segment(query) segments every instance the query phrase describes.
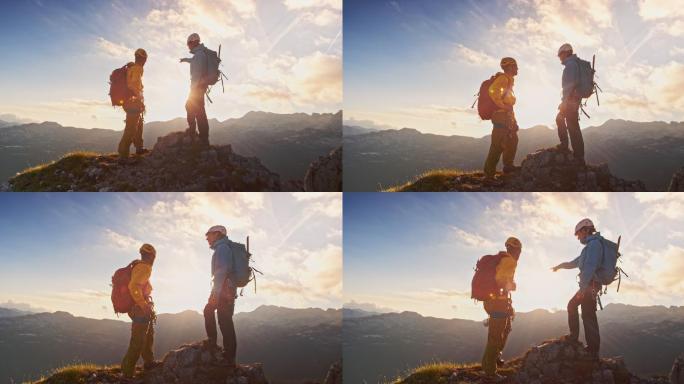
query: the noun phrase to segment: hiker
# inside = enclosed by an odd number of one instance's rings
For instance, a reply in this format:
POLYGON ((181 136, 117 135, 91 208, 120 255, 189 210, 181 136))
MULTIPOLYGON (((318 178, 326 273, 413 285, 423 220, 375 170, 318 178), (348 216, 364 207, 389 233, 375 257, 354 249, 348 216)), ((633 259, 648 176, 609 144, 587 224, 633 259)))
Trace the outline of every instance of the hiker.
POLYGON ((587 345, 586 349, 592 359, 598 359, 600 344, 599 328, 596 314, 598 295, 601 289, 601 284, 595 278, 600 267, 602 256, 604 251, 603 238, 600 233, 596 231, 594 224, 590 219, 586 218, 578 223, 575 228, 575 235, 584 247, 579 257, 569 262, 561 263, 551 269, 555 272, 561 269, 570 269, 579 268, 579 289, 568 302, 567 309, 570 334, 562 337, 562 339, 579 344, 579 318, 578 307, 581 307, 584 330, 587 345))
POLYGON ((204 341, 204 345, 211 349, 218 349, 217 340, 216 314, 217 312, 219 326, 223 337, 224 359, 225 365, 232 369, 236 368, 236 351, 237 347, 235 330, 233 320, 235 301, 237 297, 237 288, 230 277, 236 264, 227 234, 227 229, 221 225, 217 225, 210 228, 206 233, 206 239, 213 252, 211 263, 212 281, 212 289, 207 303, 204 309, 205 328, 208 339, 204 341))
POLYGON ((585 166, 584 153, 584 144, 582 135, 579 124, 579 113, 581 98, 577 93, 576 89, 579 84, 579 72, 580 70, 577 55, 573 53, 573 47, 569 44, 565 43, 558 49, 558 57, 564 68, 562 75, 562 100, 558 108, 559 111, 556 117, 556 121, 560 143, 556 147, 562 151, 569 152, 569 140, 572 146, 572 151, 575 162, 579 165, 585 166))
POLYGON ((192 33, 187 40, 187 44, 188 48, 193 55, 193 58, 182 58, 179 62, 186 62, 190 63, 190 69, 191 79, 190 92, 185 106, 187 114, 188 127, 187 132, 193 136, 199 134, 199 141, 201 146, 205 147, 209 147, 209 127, 205 107, 204 97, 208 87, 207 77, 208 67, 208 60, 205 46, 200 41, 200 36, 196 33, 192 33))
MULTIPOLYGON (((512 319, 514 315, 510 293, 517 288, 513 279, 522 248, 520 240, 514 237, 509 237, 505 243, 506 251, 502 251, 493 257, 494 274, 493 289, 483 301, 484 308, 488 315, 488 334, 486 347, 482 359, 482 368, 488 378, 498 380, 503 378, 496 371, 498 366, 503 366, 504 362, 501 356, 507 341, 508 336, 512 329, 512 319)), ((478 261, 478 268, 482 267, 478 261)))
POLYGON ((151 244, 143 244, 139 251, 142 258, 138 261, 134 261, 128 286, 129 291, 134 304, 128 315, 132 319, 131 336, 128 349, 121 364, 122 377, 127 380, 133 377, 137 361, 142 356, 144 363, 144 369, 148 370, 158 366, 159 362, 155 361, 153 351, 155 313, 151 296, 152 287, 149 281, 156 256, 156 249, 151 244))
POLYGON ((145 111, 142 77, 143 77, 143 68, 147 59, 147 53, 144 49, 140 48, 134 52, 135 63, 128 63, 126 73, 126 83, 129 95, 123 102, 123 108, 126 113, 126 118, 124 131, 118 147, 119 158, 124 161, 129 157, 130 144, 133 144, 136 149, 136 155, 140 155, 150 152, 143 145, 143 126, 144 122, 143 115, 145 111))
POLYGON ((484 166, 485 181, 493 181, 498 163, 503 153, 504 174, 516 172, 520 168, 513 165, 517 149, 518 141, 517 132, 519 128, 513 110, 516 100, 513 90, 514 78, 518 73, 518 68, 516 60, 510 57, 506 57, 501 60, 500 65, 504 73, 498 72, 488 89, 489 96, 496 106, 496 110, 492 113, 491 119, 493 127, 492 131, 490 148, 484 166))

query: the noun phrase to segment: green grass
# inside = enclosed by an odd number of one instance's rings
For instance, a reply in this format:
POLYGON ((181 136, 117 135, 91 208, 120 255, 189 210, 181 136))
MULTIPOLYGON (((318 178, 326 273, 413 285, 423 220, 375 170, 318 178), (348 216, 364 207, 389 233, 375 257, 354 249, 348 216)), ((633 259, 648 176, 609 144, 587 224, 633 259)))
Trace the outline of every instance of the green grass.
POLYGON ((68 384, 85 383, 88 376, 95 371, 105 369, 117 369, 113 367, 100 366, 88 363, 78 363, 54 370, 48 378, 44 377, 36 381, 27 384, 43 384, 48 382, 48 379, 50 384, 68 384))
POLYGON ((419 367, 407 373, 405 378, 399 378, 392 382, 394 384, 440 384, 447 383, 448 379, 452 372, 458 369, 465 369, 479 367, 477 364, 457 364, 445 362, 432 362, 419 367))
POLYGON ((18 192, 29 191, 56 191, 59 184, 63 187, 59 189, 69 190, 71 180, 62 175, 55 175, 55 171, 58 169, 64 170, 67 174, 72 173, 77 174, 84 171, 90 160, 94 157, 101 156, 99 153, 83 151, 76 151, 67 154, 57 161, 43 164, 29 168, 19 173, 11 180, 14 190, 18 192))
POLYGON ((416 177, 414 181, 410 181, 404 184, 385 189, 384 192, 439 192, 450 191, 448 181, 449 180, 455 177, 465 174, 464 171, 451 169, 436 169, 425 172, 417 177, 416 177))

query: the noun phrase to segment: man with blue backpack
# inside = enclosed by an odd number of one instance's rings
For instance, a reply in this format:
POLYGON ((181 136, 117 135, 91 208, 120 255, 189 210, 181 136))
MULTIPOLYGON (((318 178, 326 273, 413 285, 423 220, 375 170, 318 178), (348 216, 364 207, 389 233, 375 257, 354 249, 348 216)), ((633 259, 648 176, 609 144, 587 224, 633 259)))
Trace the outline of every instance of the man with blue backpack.
POLYGON ((555 272, 561 269, 579 269, 579 289, 570 300, 567 306, 570 334, 562 338, 567 341, 579 343, 579 317, 578 308, 581 307, 583 324, 587 346, 586 350, 591 359, 598 359, 600 344, 600 336, 598 323, 596 315, 597 306, 603 285, 608 285, 614 281, 621 271, 617 266, 617 261, 620 256, 618 250, 618 245, 604 238, 597 232, 591 219, 585 218, 578 223, 575 228, 575 235, 584 247, 580 256, 569 262, 561 263, 551 269, 555 272))
POLYGON ((566 43, 561 46, 558 51, 558 57, 564 67, 562 75, 562 100, 559 106, 556 121, 560 143, 557 148, 562 151, 568 152, 570 142, 572 146, 572 151, 576 163, 581 166, 585 166, 584 153, 584 144, 579 122, 579 113, 582 98, 589 98, 595 92, 594 71, 592 64, 577 57, 571 45, 566 43))
POLYGON ((218 70, 220 60, 215 52, 205 47, 200 41, 200 36, 196 33, 192 33, 187 40, 187 44, 188 48, 193 55, 193 58, 182 58, 179 62, 186 62, 190 63, 191 82, 189 95, 185 106, 187 114, 188 127, 187 132, 194 136, 198 134, 200 146, 209 147, 209 126, 205 108, 204 98, 209 86, 215 84, 217 80, 215 74, 218 70))
POLYGON ((210 228, 206 233, 206 238, 210 248, 214 251, 211 262, 212 288, 208 302, 204 308, 205 328, 208 339, 204 341, 204 346, 210 349, 218 349, 217 340, 216 313, 218 318, 218 322, 223 338, 223 364, 230 369, 236 369, 236 354, 237 346, 235 329, 233 321, 234 308, 237 297, 237 288, 245 286, 251 279, 252 271, 249 265, 250 254, 247 246, 228 240, 226 227, 219 224, 210 228))

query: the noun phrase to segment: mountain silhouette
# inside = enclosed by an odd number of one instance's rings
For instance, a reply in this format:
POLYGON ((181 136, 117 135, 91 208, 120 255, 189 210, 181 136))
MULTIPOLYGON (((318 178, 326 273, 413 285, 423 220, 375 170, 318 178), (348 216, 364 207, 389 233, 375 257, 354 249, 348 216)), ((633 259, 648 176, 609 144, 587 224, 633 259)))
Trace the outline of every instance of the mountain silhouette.
MULTIPOLYGON (((283 181, 294 179, 302 181, 311 163, 340 146, 342 141, 342 111, 336 113, 310 114, 299 113, 291 114, 279 114, 264 112, 250 112, 241 117, 220 122, 214 119, 210 120, 210 139, 213 145, 221 146, 230 144, 235 153, 247 157, 256 157, 270 170, 279 175, 283 181)), ((114 152, 121 137, 121 131, 105 129, 85 129, 62 126, 53 122, 46 122, 7 126, 0 129, 0 180, 4 181, 25 169, 58 160, 69 152, 93 152, 103 154, 114 152)), ((185 129, 188 123, 183 117, 168 121, 145 123, 144 140, 148 146, 154 145, 158 138, 185 129)))
MULTIPOLYGON (((342 314, 340 309, 297 309, 269 306, 261 306, 253 311, 236 314, 234 318, 238 340, 238 360, 240 364, 262 363, 270 383, 294 384, 308 381, 321 383, 333 364, 341 359, 341 332, 342 314)), ((118 365, 126 351, 130 334, 130 323, 116 320, 98 320, 73 316, 65 312, 34 314, 8 318, 0 318, 0 382, 34 380, 56 369, 76 363, 87 363, 99 365, 118 365)), ((193 311, 187 311, 175 314, 159 314, 155 331, 155 355, 159 360, 168 352, 189 343, 206 338, 203 315, 193 311)))
MULTIPOLYGON (((422 133, 414 129, 377 130, 366 133, 348 134, 350 127, 345 127, 344 146, 345 150, 344 165, 344 179, 345 191, 376 191, 415 180, 417 176, 438 169, 458 170, 466 173, 481 170, 490 144, 490 135, 479 138, 463 136, 448 136, 422 133)), ((643 181, 649 191, 666 191, 673 174, 684 165, 684 122, 636 122, 621 120, 608 120, 604 124, 583 129, 587 162, 591 164, 607 164, 613 175, 622 179, 643 181)), ((541 149, 551 147, 558 143, 557 131, 542 125, 518 131, 519 143, 516 159, 517 165, 528 155, 541 149)), ((489 126, 483 126, 483 132, 490 130, 489 126)))
POLYGON ((279 175, 269 170, 255 157, 248 158, 235 153, 230 145, 198 148, 196 138, 182 130, 158 138, 150 153, 132 157, 122 163, 117 154, 103 155, 82 152, 69 154, 53 163, 28 169, 9 180, 2 189, 10 191, 24 192, 41 191, 97 191, 101 192, 124 191, 311 191, 341 191, 341 153, 336 156, 321 157, 311 164, 302 180, 282 181, 279 175))
POLYGON ((386 191, 405 192, 426 192, 459 191, 478 192, 482 191, 495 192, 532 192, 575 191, 624 192, 647 191, 644 183, 640 181, 628 181, 616 177, 611 173, 606 164, 581 166, 576 164, 571 154, 566 151, 560 151, 556 147, 540 150, 528 155, 522 160, 520 171, 512 174, 498 174, 495 181, 486 181, 483 172, 463 172, 448 170, 439 170, 428 172, 420 176, 415 181, 399 186, 390 188, 386 191))
MULTIPOLYGON (((345 317, 343 329, 345 368, 344 377, 352 382, 382 382, 404 374, 409 370, 435 361, 460 362, 480 362, 485 345, 487 330, 480 321, 427 317, 411 312, 381 314, 351 318, 345 317)), ((684 351, 684 307, 666 307, 660 306, 642 307, 620 304, 608 304, 598 315, 602 339, 601 356, 623 356, 627 366, 636 374, 645 376, 668 373, 675 358, 684 351)), ((504 354, 505 360, 521 356, 531 347, 537 345, 543 340, 551 339, 567 333, 567 313, 563 311, 551 312, 544 310, 517 313, 504 354)))
MULTIPOLYGON (((540 344, 529 349, 521 356, 507 362, 498 372, 504 379, 496 382, 504 384, 524 384, 543 383, 566 384, 671 384, 669 379, 663 375, 646 378, 640 377, 630 372, 622 357, 601 358, 598 362, 590 360, 587 353, 582 345, 555 339, 545 341, 540 344)), ((458 365, 446 363, 434 363, 417 368, 406 377, 395 382, 397 384, 438 383, 450 383, 469 384, 490 383, 495 382, 484 376, 480 366, 476 364, 466 365, 458 365)))

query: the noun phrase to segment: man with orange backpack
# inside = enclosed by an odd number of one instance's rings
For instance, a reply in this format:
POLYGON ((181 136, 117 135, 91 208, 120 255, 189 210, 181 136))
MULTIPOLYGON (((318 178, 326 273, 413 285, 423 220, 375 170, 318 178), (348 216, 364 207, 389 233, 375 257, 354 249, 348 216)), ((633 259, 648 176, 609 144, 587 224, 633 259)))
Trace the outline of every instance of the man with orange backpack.
POLYGON ((513 279, 522 248, 521 241, 514 237, 509 237, 505 243, 506 251, 502 251, 495 255, 483 256, 477 263, 475 275, 472 281, 472 298, 483 302, 484 308, 488 315, 488 335, 486 347, 482 359, 482 368, 488 378, 498 380, 504 378, 496 373, 497 367, 504 364, 501 355, 507 341, 508 336, 512 329, 512 320, 514 313, 509 293, 517 288, 513 279))
MULTIPOLYGON (((157 254, 155 248, 149 244, 143 244, 140 249, 141 259, 134 261, 126 268, 130 269, 130 280, 127 286, 128 292, 132 301, 128 314, 132 321, 131 330, 131 336, 128 349, 121 364, 122 378, 125 380, 133 377, 137 361, 142 355, 145 370, 153 368, 160 364, 154 360, 153 348, 155 315, 151 298, 152 287, 149 281, 152 271, 152 267, 157 254)), ((115 310, 118 310, 115 303, 115 310)))
POLYGON ((125 162, 129 155, 130 145, 133 144, 136 149, 136 155, 141 155, 148 152, 143 145, 143 125, 144 123, 143 114, 145 110, 142 79, 144 70, 143 69, 147 59, 147 53, 144 49, 140 48, 135 51, 135 63, 128 63, 125 67, 125 78, 126 90, 123 100, 119 100, 126 114, 126 122, 122 137, 118 147, 118 152, 121 160, 125 162))
POLYGON ((501 60, 500 65, 503 71, 493 76, 487 89, 487 95, 480 95, 481 99, 488 96, 493 104, 493 110, 490 117, 493 125, 490 148, 484 166, 485 181, 493 181, 498 163, 503 153, 504 174, 518 171, 518 167, 514 166, 515 155, 517 151, 518 139, 517 132, 519 128, 513 110, 516 100, 513 90, 514 78, 518 72, 517 62, 512 58, 506 57, 501 60))

